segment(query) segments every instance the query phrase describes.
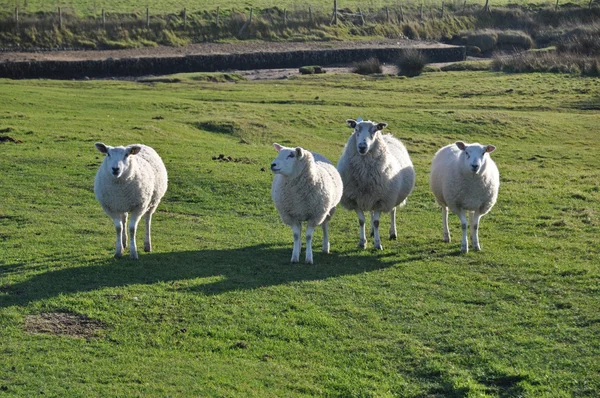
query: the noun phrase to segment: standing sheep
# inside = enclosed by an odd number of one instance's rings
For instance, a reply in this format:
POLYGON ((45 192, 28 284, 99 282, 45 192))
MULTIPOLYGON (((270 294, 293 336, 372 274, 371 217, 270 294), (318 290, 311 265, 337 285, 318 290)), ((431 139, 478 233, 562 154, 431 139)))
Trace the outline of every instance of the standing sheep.
POLYGON ((470 211, 470 232, 473 248, 477 251, 481 250, 478 236, 479 222, 481 217, 490 211, 496 202, 500 183, 498 170, 496 165, 489 155, 497 148, 493 145, 467 144, 460 141, 444 147, 435 154, 432 162, 430 178, 430 186, 438 204, 442 207, 442 218, 444 238, 444 242, 450 242, 450 235, 448 227, 448 208, 460 217, 462 230, 462 239, 461 252, 468 253, 467 228, 467 221, 466 212, 470 211))
POLYGON ((360 232, 359 247, 366 248, 365 220, 364 211, 372 211, 372 231, 374 238, 374 247, 382 250, 379 228, 380 212, 387 212, 391 213, 390 239, 396 239, 397 235, 396 226, 396 206, 405 204, 406 199, 413 190, 415 181, 415 172, 408 153, 404 145, 390 134, 383 135, 381 131, 388 125, 385 123, 348 119, 346 124, 355 130, 350 137, 339 161, 337 167, 341 175, 344 187, 341 203, 346 209, 355 210, 359 218, 360 232))
POLYGON ((310 152, 300 147, 290 148, 274 143, 274 147, 278 151, 278 155, 271 165, 271 170, 275 174, 272 185, 272 197, 275 205, 284 223, 292 226, 294 242, 291 262, 296 263, 300 261, 302 222, 307 220, 306 241, 306 264, 313 264, 312 238, 315 227, 321 225, 323 230, 323 238, 322 249, 323 253, 329 253, 328 222, 333 215, 342 195, 342 181, 339 174, 331 162, 321 155, 310 152))
POLYGON ((106 155, 95 177, 94 190, 97 199, 108 216, 112 218, 116 229, 116 248, 115 257, 121 257, 127 242, 127 233, 124 229, 127 223, 127 213, 131 213, 129 225, 130 241, 130 258, 138 259, 135 237, 138 223, 143 215, 145 216, 146 232, 144 243, 144 251, 151 252, 151 241, 150 232, 152 215, 160 202, 167 189, 167 173, 163 162, 155 150, 150 147, 139 144, 115 147, 111 147, 99 142, 94 145, 100 152, 106 155))

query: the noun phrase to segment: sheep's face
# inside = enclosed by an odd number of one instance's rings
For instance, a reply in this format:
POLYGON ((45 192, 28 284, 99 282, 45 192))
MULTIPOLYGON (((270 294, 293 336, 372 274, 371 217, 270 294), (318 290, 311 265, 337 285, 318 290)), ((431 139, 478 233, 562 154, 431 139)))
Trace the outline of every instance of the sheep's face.
POLYGON ((117 147, 111 147, 101 143, 96 143, 95 146, 101 153, 105 154, 105 158, 101 166, 104 167, 105 171, 116 179, 118 179, 127 173, 131 165, 131 156, 137 154, 142 148, 138 145, 130 145, 126 147, 121 146, 117 147))
POLYGON ((472 173, 477 174, 484 168, 486 161, 488 157, 487 154, 492 152, 497 148, 492 145, 482 145, 477 143, 468 145, 460 141, 456 142, 456 146, 462 151, 462 160, 464 164, 465 169, 472 173))
POLYGON ((349 127, 354 129, 354 133, 356 140, 356 146, 357 152, 361 155, 366 155, 371 148, 376 138, 380 131, 387 127, 387 123, 377 123, 369 121, 362 121, 358 122, 352 119, 347 119, 347 123, 349 127))
POLYGON ((271 171, 275 174, 280 174, 288 176, 293 174, 295 170, 297 162, 305 156, 305 150, 299 147, 293 148, 284 147, 276 143, 273 144, 278 153, 278 155, 274 160, 271 165, 271 171))

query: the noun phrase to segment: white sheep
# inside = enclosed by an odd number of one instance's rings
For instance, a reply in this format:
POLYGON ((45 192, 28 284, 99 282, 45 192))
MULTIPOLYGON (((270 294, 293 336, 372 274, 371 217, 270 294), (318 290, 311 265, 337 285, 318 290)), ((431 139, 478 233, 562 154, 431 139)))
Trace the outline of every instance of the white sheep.
POLYGON ((130 213, 129 229, 130 237, 130 258, 138 259, 135 236, 138 223, 143 215, 145 216, 146 232, 144 243, 144 251, 151 252, 151 241, 150 232, 152 215, 160 202, 167 189, 167 172, 163 162, 155 150, 148 146, 137 144, 127 146, 111 147, 99 142, 94 145, 105 157, 95 177, 94 190, 97 199, 108 216, 113 220, 116 230, 116 248, 115 257, 121 257, 127 242, 127 233, 124 228, 127 224, 127 213, 130 213))
POLYGON ((489 155, 497 148, 493 145, 467 144, 460 141, 444 147, 435 154, 432 162, 430 178, 430 186, 438 204, 442 207, 442 218, 444 241, 450 243, 450 235, 448 227, 448 208, 460 217, 462 230, 462 239, 461 252, 468 253, 467 228, 467 221, 466 212, 470 211, 470 234, 474 250, 481 250, 478 234, 480 218, 491 210, 496 202, 500 183, 498 170, 496 165, 489 155))
POLYGON ((341 175, 344 187, 341 205, 347 209, 356 211, 359 219, 360 233, 359 247, 366 248, 365 220, 365 211, 371 212, 372 218, 372 234, 374 238, 374 248, 383 250, 379 232, 380 212, 391 212, 390 239, 396 239, 397 235, 396 226, 396 206, 406 204, 406 199, 413 190, 415 182, 415 172, 409 155, 404 145, 390 134, 383 135, 381 131, 388 125, 385 123, 348 119, 346 124, 354 130, 347 143, 343 153, 338 163, 337 168, 341 175))
POLYGON ((306 264, 313 264, 312 238, 315 227, 322 225, 323 234, 322 251, 329 254, 328 222, 333 215, 342 195, 342 182, 339 174, 335 167, 322 155, 310 152, 300 147, 290 148, 274 143, 274 147, 278 151, 278 155, 271 165, 271 170, 275 174, 272 185, 272 196, 275 206, 284 222, 292 227, 294 241, 291 262, 296 263, 300 261, 302 222, 307 220, 306 239, 306 264))

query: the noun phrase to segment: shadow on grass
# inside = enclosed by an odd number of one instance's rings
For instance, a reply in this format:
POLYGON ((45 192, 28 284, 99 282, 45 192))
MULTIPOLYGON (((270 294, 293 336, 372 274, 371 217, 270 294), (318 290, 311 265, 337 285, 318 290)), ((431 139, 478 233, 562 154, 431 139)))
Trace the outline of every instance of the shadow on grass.
MULTIPOLYGON (((212 277, 220 277, 217 281, 199 285, 194 290, 207 295, 215 295, 230 291, 254 289, 260 287, 285 284, 292 282, 319 280, 337 276, 358 274, 388 267, 392 264, 390 260, 372 253, 362 256, 350 256, 334 253, 326 255, 315 251, 315 265, 298 264, 290 265, 291 248, 275 247, 263 244, 244 248, 163 253, 142 254, 139 261, 134 261, 124 258, 119 260, 111 258, 84 266, 76 266, 51 270, 33 276, 25 281, 0 287, 0 308, 16 305, 26 305, 31 302, 51 298, 59 295, 91 291, 108 287, 116 287, 137 284, 149 284, 212 277)), ((10 264, 2 267, 12 268, 10 264)), ((304 259, 304 251, 300 259, 304 259)))

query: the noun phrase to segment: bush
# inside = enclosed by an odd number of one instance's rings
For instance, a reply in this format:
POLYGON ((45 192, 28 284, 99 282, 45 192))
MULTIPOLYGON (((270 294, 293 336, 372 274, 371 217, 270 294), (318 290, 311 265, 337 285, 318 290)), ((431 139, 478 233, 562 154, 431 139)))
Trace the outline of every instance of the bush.
POLYGON ((326 73, 326 72, 321 66, 315 65, 313 66, 304 66, 299 68, 299 72, 302 74, 319 74, 326 73))
POLYGON ((522 49, 527 50, 533 48, 534 44, 533 40, 530 35, 522 31, 512 30, 502 31, 497 32, 497 42, 496 46, 500 48, 509 49, 522 49))
POLYGON ((414 49, 409 49, 403 52, 403 56, 397 61, 396 65, 398 69, 398 74, 402 76, 406 76, 410 77, 417 76, 421 74, 426 64, 426 60, 424 56, 421 51, 414 49))
POLYGON ((375 74, 379 74, 383 72, 383 69, 379 59, 375 58, 376 57, 372 57, 366 60, 355 62, 353 63, 352 72, 364 75, 375 74))

